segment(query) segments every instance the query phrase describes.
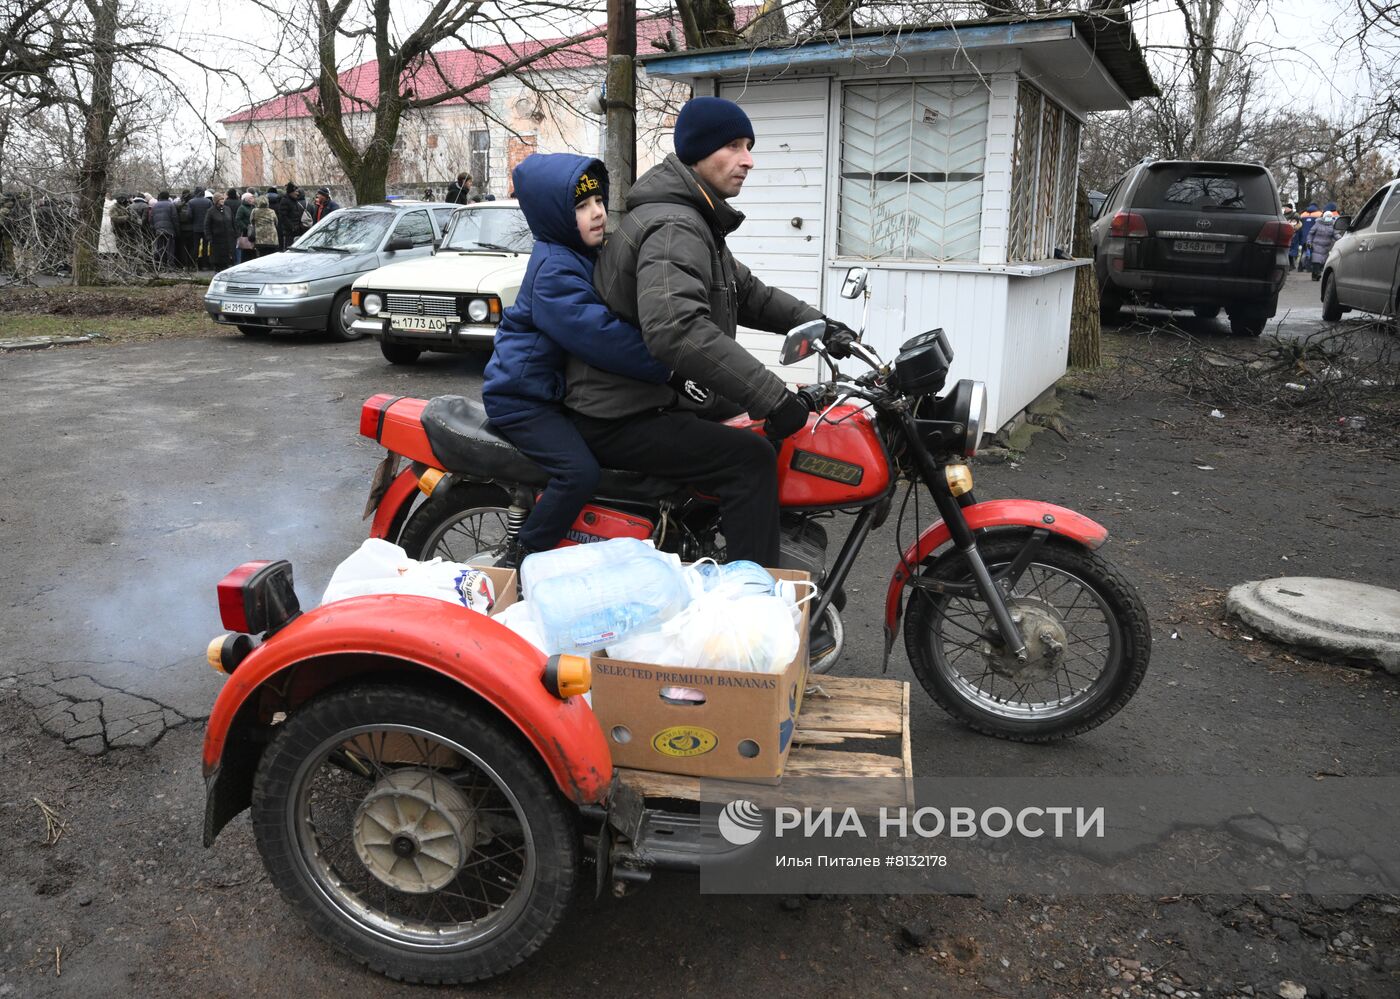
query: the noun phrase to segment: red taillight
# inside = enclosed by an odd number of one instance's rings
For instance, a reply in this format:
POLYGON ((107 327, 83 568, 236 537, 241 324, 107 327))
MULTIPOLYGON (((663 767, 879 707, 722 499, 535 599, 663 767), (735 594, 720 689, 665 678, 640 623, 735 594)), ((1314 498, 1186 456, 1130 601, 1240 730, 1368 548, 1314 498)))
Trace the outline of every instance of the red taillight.
POLYGON ((360 419, 360 431, 361 435, 377 441, 382 427, 383 415, 391 403, 400 397, 382 393, 371 397, 363 404, 360 419))
POLYGON ((222 625, 231 631, 252 634, 272 633, 300 614, 299 602, 294 592, 292 566, 284 560, 270 561, 264 560, 244 563, 225 576, 216 586, 222 625))
POLYGON ((1294 235, 1294 231, 1289 223, 1282 221, 1271 221, 1263 225, 1255 241, 1260 244, 1271 244, 1275 246, 1286 248, 1290 246, 1294 235))
POLYGON ((1149 235, 1145 218, 1138 214, 1119 210, 1111 220, 1109 233, 1110 237, 1123 237, 1140 238, 1149 235))

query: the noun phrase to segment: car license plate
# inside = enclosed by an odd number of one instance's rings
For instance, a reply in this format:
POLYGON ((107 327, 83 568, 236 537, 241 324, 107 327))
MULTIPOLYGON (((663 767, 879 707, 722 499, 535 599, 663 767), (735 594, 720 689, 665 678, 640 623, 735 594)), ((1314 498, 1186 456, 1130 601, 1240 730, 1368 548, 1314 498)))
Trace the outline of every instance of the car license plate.
POLYGON ((255 303, 247 302, 223 301, 221 304, 221 311, 227 314, 255 315, 255 303))
POLYGON ((1193 240, 1174 240, 1173 249, 1178 252, 1202 254, 1219 254, 1224 253, 1225 247, 1224 243, 1193 240))
POLYGON ((411 331, 446 332, 448 319, 445 317, 390 316, 391 328, 399 330, 411 331))

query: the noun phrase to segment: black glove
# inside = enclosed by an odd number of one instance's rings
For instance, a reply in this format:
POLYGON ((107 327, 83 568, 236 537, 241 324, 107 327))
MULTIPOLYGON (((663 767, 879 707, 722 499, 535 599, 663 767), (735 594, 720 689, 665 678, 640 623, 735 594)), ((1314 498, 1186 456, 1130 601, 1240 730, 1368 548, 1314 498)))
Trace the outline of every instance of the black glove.
POLYGON ((826 328, 822 336, 823 345, 830 356, 838 360, 847 358, 852 354, 851 345, 859 340, 858 334, 847 326, 839 321, 824 317, 826 328))
POLYGON ((771 439, 780 440, 788 437, 805 427, 810 410, 800 397, 791 392, 785 392, 783 399, 767 416, 764 426, 765 434, 771 439))
POLYGON ((707 405, 714 397, 714 393, 704 386, 677 373, 673 373, 667 383, 669 387, 686 399, 699 405, 707 405))

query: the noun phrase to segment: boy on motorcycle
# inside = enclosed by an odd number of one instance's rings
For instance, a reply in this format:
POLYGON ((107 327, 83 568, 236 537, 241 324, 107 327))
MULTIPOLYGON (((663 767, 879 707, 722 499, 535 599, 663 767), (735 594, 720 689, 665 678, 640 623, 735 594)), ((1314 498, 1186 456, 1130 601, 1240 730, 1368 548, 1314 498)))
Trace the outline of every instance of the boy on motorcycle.
POLYGON ((512 171, 514 190, 536 241, 516 301, 503 315, 485 373, 482 401, 493 426, 509 441, 548 472, 550 479, 515 539, 497 564, 515 568, 527 553, 554 548, 594 493, 600 466, 562 407, 566 355, 576 356, 601 369, 673 394, 665 385, 672 372, 651 357, 636 328, 618 319, 601 301, 592 284, 594 265, 606 222, 607 172, 599 160, 571 154, 532 154, 512 171))
MULTIPOLYGON (((754 132, 748 116, 733 101, 704 97, 691 100, 680 111, 675 128, 675 152, 640 178, 626 197, 628 212, 602 254, 594 281, 614 313, 640 328, 649 352, 681 377, 691 379, 765 421, 770 437, 786 438, 805 425, 809 408, 735 339, 738 324, 781 333, 803 322, 824 318, 815 308, 780 290, 767 287, 731 256, 724 240, 745 218, 724 199, 738 195, 753 163, 754 132)), ((604 369, 582 356, 572 356, 568 365, 566 404, 584 440, 604 465, 682 481, 718 499, 728 559, 749 559, 765 566, 778 565, 779 533, 777 474, 773 448, 758 435, 707 420, 665 387, 604 369)), ((856 334, 841 324, 827 319, 826 347, 833 357, 847 357, 856 334)))

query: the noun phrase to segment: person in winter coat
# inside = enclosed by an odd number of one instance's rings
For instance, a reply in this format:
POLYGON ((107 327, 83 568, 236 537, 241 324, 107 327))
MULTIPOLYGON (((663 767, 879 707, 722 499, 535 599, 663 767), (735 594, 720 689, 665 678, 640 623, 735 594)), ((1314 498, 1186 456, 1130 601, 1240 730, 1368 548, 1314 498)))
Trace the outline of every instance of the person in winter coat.
POLYGON ((174 268, 175 264, 175 248, 179 230, 175 205, 171 200, 170 192, 162 190, 158 194, 155 202, 150 208, 149 223, 153 236, 153 260, 157 270, 174 268))
POLYGON ((291 244, 306 230, 301 221, 305 210, 304 200, 298 200, 301 193, 295 184, 289 182, 282 196, 274 209, 278 219, 282 250, 291 244))
POLYGON ((1301 226, 1299 238, 1303 251, 1298 262, 1298 270, 1308 269, 1310 254, 1308 248, 1310 234, 1313 227, 1321 217, 1322 212, 1315 203, 1309 203, 1306 210, 1299 215, 1301 226))
POLYGON ((1309 258, 1313 281, 1320 281, 1323 267, 1329 253, 1337 238, 1335 228, 1336 212, 1328 209, 1311 229, 1309 258))
POLYGON ((208 267, 209 255, 209 248, 206 241, 205 222, 208 211, 213 205, 212 191, 199 190, 189 200, 189 207, 192 215, 193 235, 193 259, 196 267, 202 269, 208 267))
MULTIPOLYGON (((243 194, 235 213, 234 222, 235 244, 239 237, 245 237, 251 242, 253 238, 252 216, 257 198, 251 190, 243 194)), ((257 254, 252 246, 244 247, 235 246, 235 262, 240 263, 247 259, 251 259, 257 254)))
MULTIPOLYGON (((818 310, 781 290, 767 287, 732 256, 724 241, 745 218, 724 199, 738 195, 752 165, 753 127, 737 103, 705 96, 687 102, 677 117, 674 152, 640 178, 626 196, 627 213, 600 258, 595 283, 614 314, 640 328, 649 351, 657 360, 767 423, 768 433, 777 439, 789 436, 807 424, 808 406, 736 340, 737 324, 782 333, 801 323, 824 318, 818 310)), ((603 465, 679 480, 719 499, 721 522, 729 559, 749 559, 767 567, 777 565, 779 539, 777 473, 773 447, 762 436, 702 418, 669 388, 598 370, 581 358, 569 360, 567 404, 584 439, 603 465)), ((829 319, 823 341, 834 358, 848 357, 855 333, 829 319)))
POLYGON ((279 248, 278 237, 278 216, 268 205, 268 197, 264 195, 258 198, 251 216, 251 224, 254 232, 253 239, 259 257, 278 252, 279 248))
POLYGON ((460 172, 453 183, 448 186, 446 195, 444 200, 449 203, 461 205, 469 203, 471 194, 472 180, 471 176, 465 172, 460 172))
POLYGON ((309 210, 313 225, 320 222, 324 218, 335 211, 339 210, 339 205, 331 199, 329 188, 322 187, 317 190, 313 203, 309 210))
POLYGON ((182 269, 193 269, 195 265, 196 251, 196 240, 194 212, 191 202, 194 196, 190 189, 184 189, 175 204, 177 224, 176 257, 177 265, 182 269))
POLYGON ((212 267, 217 271, 227 268, 230 264, 230 242, 231 220, 224 211, 226 195, 222 193, 214 194, 211 206, 202 222, 212 267))
POLYGON ((499 565, 515 567, 526 554, 554 548, 592 496, 600 473, 596 460, 561 405, 564 394, 564 368, 568 355, 580 357, 598 368, 659 387, 671 376, 668 368, 650 357, 638 330, 610 313, 593 288, 593 271, 606 224, 607 173, 600 160, 572 154, 532 154, 512 171, 520 206, 536 239, 515 303, 506 311, 495 335, 493 353, 486 367, 481 399, 495 429, 548 472, 549 481, 499 565))

